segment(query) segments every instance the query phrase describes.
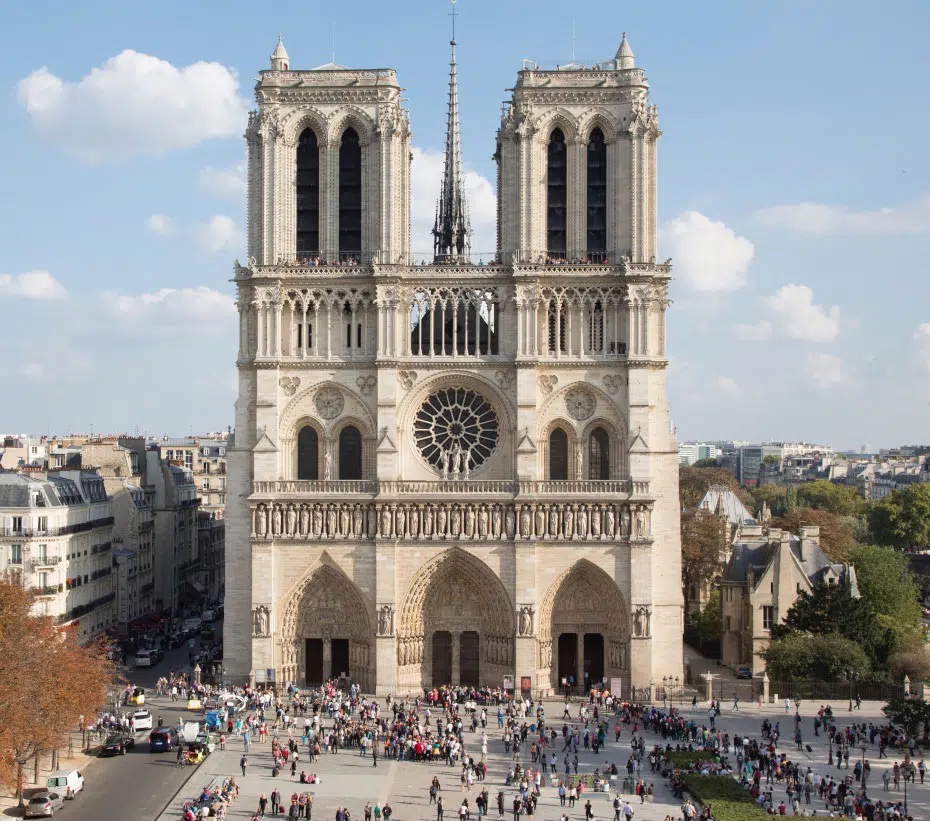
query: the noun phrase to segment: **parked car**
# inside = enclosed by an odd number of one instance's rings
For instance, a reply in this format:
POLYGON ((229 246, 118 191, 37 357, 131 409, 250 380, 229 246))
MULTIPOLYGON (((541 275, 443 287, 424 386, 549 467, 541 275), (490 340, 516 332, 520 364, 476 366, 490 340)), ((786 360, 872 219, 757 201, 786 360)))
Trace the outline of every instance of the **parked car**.
POLYGON ((736 672, 736 679, 752 679, 753 677, 751 667, 745 665, 737 667, 736 672))
POLYGON ((136 651, 134 658, 134 665, 136 668, 147 667, 151 667, 155 662, 152 651, 145 649, 141 649, 136 651))
POLYGON ((153 726, 153 721, 152 714, 146 710, 140 710, 133 713, 134 726, 136 730, 142 730, 144 729, 151 730, 153 726))
POLYGON ((129 748, 133 748, 135 743, 134 737, 130 735, 120 734, 111 734, 103 744, 99 756, 120 755, 125 755, 129 748))
POLYGON ((73 799, 84 787, 84 779, 82 773, 76 769, 58 771, 49 775, 46 782, 49 791, 63 793, 66 799, 73 799))
POLYGON ((170 751, 176 748, 179 742, 179 738, 177 730, 173 727, 160 727, 152 731, 149 737, 150 752, 161 752, 170 751))
POLYGON ((47 791, 43 791, 36 794, 29 799, 25 809, 24 817, 48 817, 53 816, 55 812, 63 807, 64 799, 61 793, 47 791))

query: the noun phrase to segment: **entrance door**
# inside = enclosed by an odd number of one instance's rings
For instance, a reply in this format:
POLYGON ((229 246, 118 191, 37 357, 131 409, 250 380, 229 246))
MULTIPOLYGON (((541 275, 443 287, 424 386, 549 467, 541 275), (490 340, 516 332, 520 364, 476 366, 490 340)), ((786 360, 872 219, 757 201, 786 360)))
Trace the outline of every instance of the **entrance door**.
POLYGON ((604 676, 604 644, 603 635, 599 633, 586 633, 583 640, 584 662, 584 671, 586 678, 586 685, 590 687, 601 682, 604 676))
POLYGON ((479 682, 479 634, 475 631, 466 631, 460 634, 460 684, 478 687, 479 682))
POLYGON ((558 644, 558 680, 559 686, 561 689, 563 678, 573 683, 577 676, 577 633, 563 633, 559 635, 558 644))
POLYGON ((451 683, 452 667, 452 639, 450 631, 435 631, 432 638, 432 685, 438 687, 451 683))
POLYGON ((351 676, 351 672, 349 668, 349 639, 331 639, 331 645, 332 667, 331 677, 337 678, 343 674, 347 676, 351 676))
POLYGON ((305 646, 306 672, 306 685, 318 685, 323 683, 323 640, 319 638, 306 639, 305 646))

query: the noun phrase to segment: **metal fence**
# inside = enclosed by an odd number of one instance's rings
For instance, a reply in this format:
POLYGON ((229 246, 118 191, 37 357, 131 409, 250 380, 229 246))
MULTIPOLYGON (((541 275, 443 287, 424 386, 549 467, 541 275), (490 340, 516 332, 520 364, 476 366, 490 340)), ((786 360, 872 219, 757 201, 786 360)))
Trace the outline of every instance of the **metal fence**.
POLYGON ((770 698, 777 694, 778 698, 826 700, 853 700, 858 696, 865 700, 877 700, 884 701, 905 695, 903 683, 883 681, 855 681, 851 683, 845 680, 832 682, 811 680, 796 680, 780 681, 770 680, 769 685, 770 698))

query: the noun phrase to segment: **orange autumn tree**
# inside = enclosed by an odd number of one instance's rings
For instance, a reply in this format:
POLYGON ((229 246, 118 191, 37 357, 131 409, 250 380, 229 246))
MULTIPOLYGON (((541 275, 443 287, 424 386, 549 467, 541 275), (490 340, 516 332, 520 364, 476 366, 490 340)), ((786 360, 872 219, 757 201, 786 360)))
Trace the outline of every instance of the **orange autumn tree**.
POLYGON ((65 745, 68 731, 77 728, 80 715, 92 717, 104 703, 113 672, 104 647, 100 645, 81 646, 73 629, 59 627, 52 618, 32 613, 34 595, 19 586, 0 579, 0 783, 15 788, 21 799, 24 764, 36 756, 65 745))

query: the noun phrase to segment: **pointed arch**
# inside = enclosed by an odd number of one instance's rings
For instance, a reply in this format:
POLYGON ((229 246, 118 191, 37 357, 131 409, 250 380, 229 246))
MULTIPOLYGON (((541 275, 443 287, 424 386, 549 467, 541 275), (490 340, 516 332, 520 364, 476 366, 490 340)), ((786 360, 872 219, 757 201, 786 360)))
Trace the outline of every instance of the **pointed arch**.
POLYGON ((312 127, 308 125, 298 136, 296 151, 296 253, 299 260, 318 256, 320 251, 320 134, 312 127))
POLYGON ((564 259, 567 252, 567 212, 568 148, 565 133, 560 126, 556 126, 549 135, 546 151, 546 159, 547 253, 550 258, 564 259))
POLYGON ((338 185, 339 203, 338 247, 340 259, 360 258, 362 250, 362 148, 358 131, 350 124, 342 133, 340 138, 338 167, 339 179, 338 185))
POLYGON ((604 131, 596 125, 590 132, 586 145, 587 180, 586 189, 586 251, 588 260, 592 262, 604 262, 607 249, 607 196, 608 174, 608 154, 604 131))

